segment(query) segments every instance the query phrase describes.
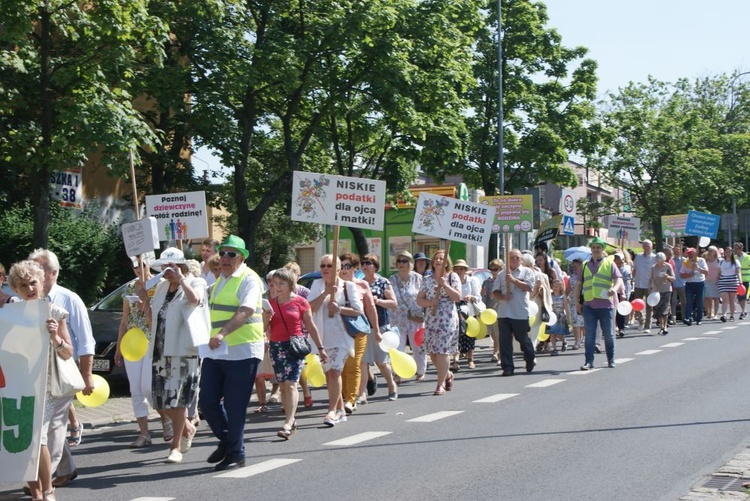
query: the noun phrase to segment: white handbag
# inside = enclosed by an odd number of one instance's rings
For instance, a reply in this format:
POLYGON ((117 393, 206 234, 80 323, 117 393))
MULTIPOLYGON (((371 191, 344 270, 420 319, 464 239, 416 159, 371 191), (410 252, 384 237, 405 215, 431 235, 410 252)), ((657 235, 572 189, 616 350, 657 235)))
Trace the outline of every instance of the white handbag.
POLYGON ((72 357, 66 360, 57 355, 53 347, 50 347, 50 356, 54 356, 51 366, 50 383, 50 392, 53 397, 61 398, 74 396, 78 392, 85 388, 85 383, 78 367, 75 361, 72 357))
POLYGON ((208 300, 206 298, 199 306, 185 306, 183 309, 183 314, 186 326, 192 341, 193 346, 197 348, 199 346, 208 344, 210 337, 210 312, 208 306, 208 300))

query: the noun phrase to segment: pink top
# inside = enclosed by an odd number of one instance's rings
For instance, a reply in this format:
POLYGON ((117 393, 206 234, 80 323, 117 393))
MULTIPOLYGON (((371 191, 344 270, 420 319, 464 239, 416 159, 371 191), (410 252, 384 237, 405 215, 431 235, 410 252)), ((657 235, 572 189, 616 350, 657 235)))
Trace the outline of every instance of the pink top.
POLYGON ((304 312, 310 309, 310 306, 306 299, 300 296, 296 296, 284 303, 280 305, 276 299, 271 299, 270 303, 274 313, 270 321, 270 341, 275 342, 288 342, 290 339, 290 335, 299 336, 303 335, 302 329, 304 312))
POLYGON ((721 271, 720 261, 718 259, 714 261, 706 261, 708 268, 708 273, 705 279, 709 282, 717 282, 721 271))

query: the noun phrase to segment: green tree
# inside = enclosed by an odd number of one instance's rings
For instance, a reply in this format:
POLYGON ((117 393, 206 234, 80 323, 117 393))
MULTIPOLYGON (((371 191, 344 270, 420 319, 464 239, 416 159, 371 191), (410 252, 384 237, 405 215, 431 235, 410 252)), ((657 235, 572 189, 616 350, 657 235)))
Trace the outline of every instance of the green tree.
POLYGON ((598 168, 613 182, 625 186, 631 191, 636 214, 652 227, 658 249, 662 245, 661 215, 685 213, 689 209, 713 212, 721 208, 714 202, 733 190, 734 177, 724 166, 723 140, 720 128, 726 115, 720 111, 722 99, 716 91, 715 82, 705 81, 692 84, 683 79, 673 85, 650 78, 648 83, 640 84, 631 83, 616 94, 610 94, 602 115, 602 122, 606 129, 606 150, 591 163, 598 168))
MULTIPOLYGON (((359 106, 377 104, 370 114, 380 124, 368 124, 379 131, 364 133, 354 143, 361 153, 339 163, 342 169, 352 168, 363 175, 398 179, 390 173, 399 170, 413 151, 397 156, 395 148, 387 161, 381 148, 377 171, 366 166, 369 160, 378 158, 373 149, 363 154, 366 141, 389 141, 382 124, 394 125, 414 108, 439 109, 431 117, 420 116, 422 130, 417 144, 422 148, 421 161, 445 162, 459 157, 460 143, 455 122, 460 97, 471 39, 466 34, 474 22, 477 5, 471 0, 452 1, 440 0, 397 2, 390 0, 330 2, 321 1, 281 3, 269 1, 237 2, 194 16, 190 35, 177 37, 189 46, 187 53, 194 68, 196 132, 202 143, 220 152, 223 163, 231 168, 238 230, 251 248, 251 263, 255 256, 255 238, 264 215, 281 197, 289 197, 293 171, 323 167, 324 172, 333 170, 328 166, 310 161, 319 153, 335 158, 330 146, 336 139, 343 146, 339 125, 345 124, 346 102, 351 99, 352 111, 359 106), (284 163, 264 163, 256 144, 265 138, 281 145, 284 163), (411 86, 434 89, 423 97, 404 92, 411 86), (254 189, 248 181, 264 190, 258 198, 247 197, 254 189), (416 71, 421 67, 443 65, 442 71, 416 71), (398 110, 401 117, 385 118, 389 111, 398 110), (399 90, 386 96, 386 87, 399 90)), ((365 127, 359 107, 356 127, 365 127)))
POLYGON ((119 1, 107 0, 88 3, 65 0, 43 0, 36 2, 21 0, 5 0, 0 5, 0 17, 3 23, 0 36, 0 157, 5 165, 12 167, 28 190, 35 210, 33 240, 36 246, 47 247, 50 215, 49 177, 52 171, 81 165, 95 152, 100 153, 101 163, 107 167, 126 166, 128 154, 139 145, 153 142, 155 137, 133 106, 132 85, 140 76, 140 63, 161 59, 161 44, 166 37, 166 26, 147 11, 148 0, 119 1))
MULTIPOLYGON (((594 100, 596 95, 596 62, 585 57, 588 51, 585 47, 565 48, 558 32, 547 26, 549 21, 545 4, 532 0, 512 0, 502 2, 502 19, 503 25, 502 52, 505 191, 511 193, 519 188, 532 187, 544 181, 574 187, 578 183, 573 171, 565 164, 571 153, 586 155, 593 152, 599 136, 599 128, 592 122, 596 115, 594 100)), ((461 172, 469 185, 482 188, 487 194, 497 193, 499 172, 498 123, 498 100, 497 1, 491 0, 485 3, 483 27, 476 36, 474 72, 477 84, 469 90, 468 97, 471 103, 465 149, 465 157, 461 172)), ((490 260, 494 255, 496 248, 494 236, 490 246, 490 260)))

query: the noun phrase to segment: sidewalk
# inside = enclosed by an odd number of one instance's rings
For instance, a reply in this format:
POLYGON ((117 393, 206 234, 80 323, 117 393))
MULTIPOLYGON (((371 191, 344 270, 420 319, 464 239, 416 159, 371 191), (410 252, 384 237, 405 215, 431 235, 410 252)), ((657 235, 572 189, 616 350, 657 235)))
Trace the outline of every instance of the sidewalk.
MULTIPOLYGON (((135 419, 130 397, 110 397, 105 403, 98 407, 87 407, 80 405, 74 398, 74 403, 76 404, 77 418, 88 429, 117 424, 135 422, 135 419)), ((158 413, 150 407, 149 420, 155 419, 159 419, 158 413)))

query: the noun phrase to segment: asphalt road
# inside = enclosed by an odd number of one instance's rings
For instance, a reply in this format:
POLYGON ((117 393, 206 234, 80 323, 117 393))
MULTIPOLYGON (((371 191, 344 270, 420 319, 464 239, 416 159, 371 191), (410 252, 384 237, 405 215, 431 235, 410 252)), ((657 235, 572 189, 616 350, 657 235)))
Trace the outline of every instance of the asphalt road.
MULTIPOLYGON (((454 391, 434 398, 434 373, 428 372, 428 382, 402 384, 399 401, 387 402, 383 385, 369 405, 363 406, 346 422, 329 429, 322 426, 324 390, 315 390, 316 407, 299 412, 300 430, 286 443, 276 437, 282 414, 250 415, 246 429, 247 467, 218 474, 204 461, 216 445, 204 424, 182 465, 164 464, 169 448, 161 442, 145 450, 129 450, 126 445, 135 438, 134 424, 110 426, 89 432, 75 453, 81 476, 68 487, 58 489, 58 500, 177 500, 314 499, 340 498, 363 500, 503 499, 529 500, 676 500, 705 476, 713 472, 746 444, 750 429, 750 415, 744 389, 750 356, 750 322, 707 322, 700 326, 674 326, 667 337, 630 332, 616 343, 617 368, 580 372, 584 352, 571 350, 558 357, 539 356, 537 369, 530 375, 518 370, 513 378, 499 378, 499 369, 489 362, 489 349, 480 350, 477 370, 458 372, 454 391)), ((21 489, 0 485, 0 500, 19 499, 21 489)), ((606 356, 597 355, 596 367, 606 366, 606 356)))

